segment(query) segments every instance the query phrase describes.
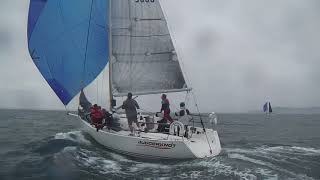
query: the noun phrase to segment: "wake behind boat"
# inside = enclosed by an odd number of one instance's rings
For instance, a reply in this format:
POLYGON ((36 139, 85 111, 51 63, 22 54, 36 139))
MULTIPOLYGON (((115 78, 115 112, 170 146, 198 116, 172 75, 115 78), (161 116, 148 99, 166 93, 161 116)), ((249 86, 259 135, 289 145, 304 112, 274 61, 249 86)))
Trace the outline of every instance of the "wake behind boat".
MULTIPOLYGON (((186 82, 167 26, 165 18, 158 0, 143 1, 131 0, 103 0, 79 1, 75 0, 61 1, 50 1, 30 0, 28 31, 28 42, 30 55, 43 76, 65 106, 82 90, 86 88, 104 69, 107 63, 109 72, 109 111, 112 115, 112 121, 117 120, 123 124, 128 122, 127 117, 118 114, 116 106, 117 98, 125 96, 131 91, 135 96, 178 92, 182 93, 186 92, 186 96, 193 95, 192 90, 186 82)), ((166 119, 168 112, 159 117, 156 112, 142 112, 139 116, 140 123, 147 126, 133 134, 125 127, 121 127, 121 131, 115 131, 110 128, 104 128, 100 130, 93 126, 92 117, 80 115, 80 122, 85 132, 89 133, 96 141, 108 148, 127 155, 147 158, 176 159, 203 158, 217 155, 222 151, 217 131, 206 127, 202 119, 196 102, 194 102, 197 108, 199 119, 199 128, 193 120, 183 124, 179 118, 169 124, 159 122, 162 118, 166 119), (159 132, 159 126, 163 126, 165 130, 159 132)), ((211 113, 211 125, 215 120, 215 115, 211 113)), ((85 114, 89 112, 87 108, 81 107, 85 114)))

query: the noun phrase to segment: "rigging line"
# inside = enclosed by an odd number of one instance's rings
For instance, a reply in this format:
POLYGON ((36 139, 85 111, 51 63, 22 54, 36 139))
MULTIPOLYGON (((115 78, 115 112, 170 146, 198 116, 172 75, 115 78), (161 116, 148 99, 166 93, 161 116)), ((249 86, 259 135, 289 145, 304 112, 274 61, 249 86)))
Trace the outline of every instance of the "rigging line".
POLYGON ((188 90, 185 96, 185 100, 184 101, 187 108, 189 104, 189 92, 188 90))
POLYGON ((83 86, 79 88, 85 88, 83 87, 84 85, 84 81, 83 83, 85 76, 84 78, 85 74, 86 65, 87 57, 88 46, 90 31, 92 17, 93 1, 94 0, 91 0, 91 6, 90 10, 89 23, 88 27, 87 32, 86 44, 84 61, 83 68, 83 72, 82 76, 81 85, 79 86, 83 86))
POLYGON ((96 101, 98 105, 99 103, 99 76, 96 80, 96 89, 97 93, 96 91, 97 95, 96 94, 97 97, 97 101, 96 101))
POLYGON ((204 125, 200 111, 198 106, 196 97, 193 92, 192 92, 196 107, 198 112, 202 127, 203 127, 203 130, 206 136, 206 138, 210 151, 211 154, 212 152, 212 148, 208 138, 208 136, 205 128, 204 125))
POLYGON ((101 96, 101 104, 103 104, 103 102, 102 102, 104 98, 102 98, 103 96, 103 94, 105 94, 104 90, 105 90, 104 86, 105 74, 105 70, 103 70, 102 75, 102 83, 101 96))

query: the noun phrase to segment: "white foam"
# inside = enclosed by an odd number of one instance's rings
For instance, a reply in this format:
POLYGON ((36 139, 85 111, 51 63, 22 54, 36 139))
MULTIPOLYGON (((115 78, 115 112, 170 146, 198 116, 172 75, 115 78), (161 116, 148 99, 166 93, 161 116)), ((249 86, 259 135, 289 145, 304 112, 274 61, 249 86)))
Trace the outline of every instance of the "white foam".
POLYGON ((307 153, 309 155, 320 155, 320 149, 310 148, 303 147, 299 147, 293 146, 292 149, 299 150, 299 151, 307 153))
POLYGON ((251 158, 245 156, 240 154, 232 153, 233 154, 228 154, 229 159, 230 158, 242 160, 256 164, 260 165, 267 166, 267 163, 266 163, 262 161, 251 158))
POLYGON ((62 158, 63 159, 65 158, 64 154, 67 153, 72 153, 76 151, 77 147, 73 146, 68 146, 64 148, 63 147, 62 151, 55 153, 53 157, 54 157, 54 160, 58 160, 62 158))
POLYGON ((106 174, 111 172, 115 172, 120 173, 118 172, 122 169, 121 168, 115 161, 109 160, 103 159, 105 160, 99 161, 102 163, 97 167, 101 167, 103 168, 99 171, 103 174, 106 174))
POLYGON ((262 146, 254 149, 228 148, 223 149, 228 153, 233 153, 251 155, 261 157, 273 162, 280 162, 288 164, 296 165, 296 161, 305 162, 303 155, 304 156, 313 156, 320 155, 320 150, 318 149, 302 147, 291 146, 293 147, 287 146, 276 146, 274 147, 262 146))
POLYGON ((249 149, 231 148, 225 148, 226 151, 229 152, 249 153, 256 152, 266 153, 271 151, 276 152, 280 152, 287 153, 291 152, 302 153, 312 153, 315 155, 319 155, 320 153, 320 149, 318 149, 307 147, 289 146, 276 146, 272 147, 266 146, 262 146, 254 149, 249 149))
MULTIPOLYGON (((208 172, 210 172, 214 174, 214 176, 219 175, 230 176, 234 176, 240 179, 247 180, 256 180, 257 178, 252 172, 250 169, 240 170, 229 165, 227 165, 223 163, 219 160, 211 160, 207 161, 203 160, 195 164, 194 163, 190 164, 190 166, 194 166, 198 165, 200 166, 207 167, 208 168, 208 172)), ((188 164, 184 164, 184 166, 186 165, 188 164)))
POLYGON ((57 133, 54 138, 55 139, 64 139, 69 140, 83 144, 88 145, 92 144, 91 143, 90 141, 85 138, 81 131, 73 131, 64 133, 60 132, 62 133, 57 133))
POLYGON ((190 178, 192 179, 196 179, 200 178, 200 175, 201 171, 191 171, 190 178))
POLYGON ((310 155, 320 155, 320 149, 310 148, 306 147, 288 146, 280 146, 268 147, 264 146, 257 149, 260 150, 267 152, 277 152, 285 154, 293 154, 310 155))
POLYGON ((107 159, 104 158, 93 152, 83 149, 80 148, 78 151, 79 155, 75 156, 76 160, 81 164, 87 167, 93 168, 102 174, 117 173, 121 173, 121 168, 119 164, 115 161, 107 159))
POLYGON ((63 152, 71 152, 76 151, 77 147, 73 146, 69 146, 65 147, 62 151, 63 152))
POLYGON ((231 153, 232 154, 228 154, 229 159, 230 158, 237 159, 248 162, 259 165, 270 168, 271 169, 275 171, 281 172, 286 174, 292 177, 300 179, 314 179, 304 174, 297 174, 293 172, 286 169, 281 168, 271 163, 251 158, 244 155, 243 154, 231 153))
POLYGON ((143 170, 150 170, 154 173, 159 173, 161 169, 162 171, 165 170, 170 170, 171 168, 167 165, 152 163, 137 163, 136 165, 130 168, 130 172, 137 172, 143 170))
MULTIPOLYGON (((178 175, 177 178, 182 179, 190 179, 189 175, 185 173, 182 173, 178 175)), ((199 179, 200 179, 200 178, 199 177, 199 179)))
POLYGON ((169 177, 160 177, 157 179, 162 180, 169 180, 173 178, 169 177))
POLYGON ((111 152, 110 151, 110 155, 112 158, 113 159, 117 161, 124 162, 135 162, 131 160, 126 157, 119 154, 118 154, 111 152))
POLYGON ((265 151, 263 148, 259 147, 260 148, 252 149, 238 149, 240 148, 232 149, 225 149, 228 154, 232 153, 239 154, 243 154, 256 156, 264 158, 268 160, 269 161, 277 162, 281 162, 289 164, 293 164, 290 162, 285 160, 285 159, 289 159, 291 157, 287 157, 276 153, 270 154, 270 152, 265 151))
POLYGON ((278 180, 279 178, 277 174, 272 173, 272 171, 267 169, 261 168, 257 168, 255 171, 255 173, 260 174, 263 176, 263 179, 268 180, 278 180))
POLYGON ((64 148, 61 152, 55 154, 55 159, 62 158, 71 158, 71 161, 81 166, 85 166, 87 168, 85 169, 91 168, 97 171, 102 174, 106 174, 113 173, 122 174, 120 165, 116 161, 104 158, 104 157, 100 155, 95 152, 78 147, 73 146, 69 146, 64 148), (65 154, 69 154, 66 157, 65 154))

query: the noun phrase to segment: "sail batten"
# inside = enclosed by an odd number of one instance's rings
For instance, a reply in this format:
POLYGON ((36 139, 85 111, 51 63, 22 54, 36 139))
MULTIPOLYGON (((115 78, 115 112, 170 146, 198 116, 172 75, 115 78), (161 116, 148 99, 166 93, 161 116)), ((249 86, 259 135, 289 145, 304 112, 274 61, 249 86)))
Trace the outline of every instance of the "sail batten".
MULTIPOLYGON (((177 89, 163 90, 147 91, 135 92, 134 95, 147 95, 154 94, 169 93, 184 92, 186 92, 184 91, 188 92, 192 90, 192 88, 183 88, 181 89, 177 89)), ((127 96, 127 93, 114 93, 115 98, 116 97, 120 97, 127 96)))
POLYGON ((118 34, 120 35, 115 34, 112 36, 119 36, 130 37, 135 38, 133 37, 143 38, 147 38, 161 36, 170 36, 170 34, 161 34, 147 35, 124 35, 118 34))
POLYGON ((115 95, 122 95, 132 91, 135 94, 141 94, 157 92, 183 91, 187 87, 171 38, 159 1, 149 2, 137 2, 134 0, 116 0, 112 2, 111 14, 112 24, 112 52, 113 58, 112 65, 112 80, 111 78, 112 90, 115 95))

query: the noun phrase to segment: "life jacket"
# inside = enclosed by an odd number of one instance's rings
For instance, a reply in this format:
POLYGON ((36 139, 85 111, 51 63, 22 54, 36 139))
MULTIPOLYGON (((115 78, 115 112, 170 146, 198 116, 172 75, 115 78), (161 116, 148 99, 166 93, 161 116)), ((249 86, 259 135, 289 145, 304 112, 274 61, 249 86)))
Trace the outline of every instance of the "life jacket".
POLYGON ((169 108, 170 104, 168 99, 165 99, 161 101, 161 106, 162 104, 161 109, 160 111, 162 112, 163 110, 166 115, 166 113, 170 113, 170 106, 169 108))
POLYGON ((100 120, 101 119, 102 121, 103 116, 103 112, 98 108, 91 108, 90 110, 91 114, 91 118, 94 120, 100 120))

